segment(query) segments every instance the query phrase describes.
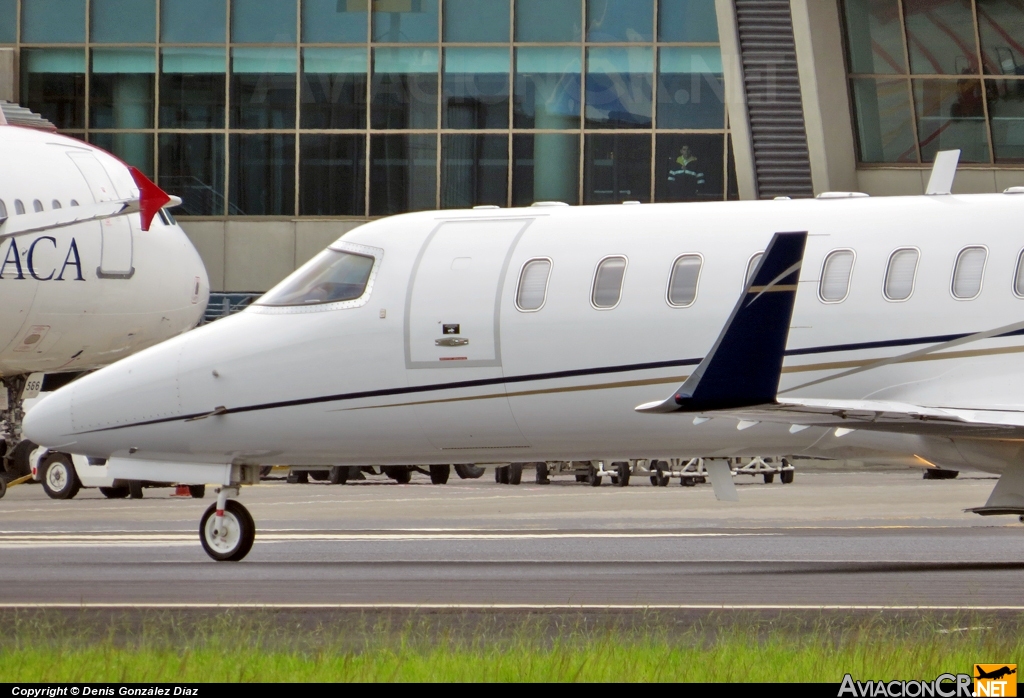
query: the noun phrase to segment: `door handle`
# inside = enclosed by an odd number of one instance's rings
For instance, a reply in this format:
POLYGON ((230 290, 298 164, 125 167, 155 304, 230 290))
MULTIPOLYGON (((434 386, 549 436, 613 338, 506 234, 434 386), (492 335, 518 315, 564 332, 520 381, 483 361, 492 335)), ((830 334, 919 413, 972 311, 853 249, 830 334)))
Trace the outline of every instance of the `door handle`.
POLYGON ((435 340, 435 345, 442 347, 459 347, 469 345, 469 339, 465 338, 456 338, 449 337, 435 340))

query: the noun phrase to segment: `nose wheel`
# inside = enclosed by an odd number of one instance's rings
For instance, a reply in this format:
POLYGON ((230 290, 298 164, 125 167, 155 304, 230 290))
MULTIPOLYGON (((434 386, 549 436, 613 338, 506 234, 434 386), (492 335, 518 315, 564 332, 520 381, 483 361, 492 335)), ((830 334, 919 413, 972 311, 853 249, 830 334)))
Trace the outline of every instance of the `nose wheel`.
POLYGON ((243 505, 234 499, 222 499, 219 495, 218 502, 210 506, 203 515, 200 526, 200 537, 203 548, 211 558, 217 561, 240 561, 250 552, 254 541, 256 528, 251 515, 243 505))

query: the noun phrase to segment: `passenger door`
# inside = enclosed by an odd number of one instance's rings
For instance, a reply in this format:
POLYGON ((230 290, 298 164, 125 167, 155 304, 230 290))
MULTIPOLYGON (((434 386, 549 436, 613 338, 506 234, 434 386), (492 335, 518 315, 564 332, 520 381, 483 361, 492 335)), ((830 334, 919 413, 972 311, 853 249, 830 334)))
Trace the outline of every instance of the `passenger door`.
MULTIPOLYGON (((97 272, 98 278, 127 279, 134 275, 133 260, 133 237, 130 216, 120 216, 98 222, 101 235, 101 258, 97 272)), ((120 197, 105 168, 92 153, 82 152, 70 152, 69 156, 84 176, 96 203, 116 200, 120 197)))

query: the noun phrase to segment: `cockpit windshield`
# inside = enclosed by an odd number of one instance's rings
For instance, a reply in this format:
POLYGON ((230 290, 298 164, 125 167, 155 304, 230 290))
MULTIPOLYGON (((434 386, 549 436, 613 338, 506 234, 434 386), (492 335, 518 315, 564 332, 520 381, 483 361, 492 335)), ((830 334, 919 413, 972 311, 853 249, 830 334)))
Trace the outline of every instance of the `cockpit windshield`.
POLYGON ((360 298, 366 289, 374 263, 373 257, 328 249, 318 255, 295 276, 287 280, 257 300, 255 304, 262 306, 303 306, 353 300, 360 298))

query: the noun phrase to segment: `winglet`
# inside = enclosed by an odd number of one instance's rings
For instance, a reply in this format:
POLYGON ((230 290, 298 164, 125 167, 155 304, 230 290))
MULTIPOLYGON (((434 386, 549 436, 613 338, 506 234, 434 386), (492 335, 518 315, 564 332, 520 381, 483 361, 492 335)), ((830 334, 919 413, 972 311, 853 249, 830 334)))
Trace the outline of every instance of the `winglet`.
POLYGON ((669 400, 641 405, 635 409, 640 412, 699 412, 769 404, 775 402, 788 337, 807 237, 807 232, 776 233, 724 328, 711 350, 694 372, 669 400))
POLYGON ((163 207, 172 202, 172 198, 149 179, 135 167, 129 167, 132 176, 140 191, 140 208, 143 232, 149 230, 153 219, 163 207))
POLYGON ((936 156, 927 189, 925 195, 949 195, 951 192, 961 154, 961 150, 939 151, 936 156))

